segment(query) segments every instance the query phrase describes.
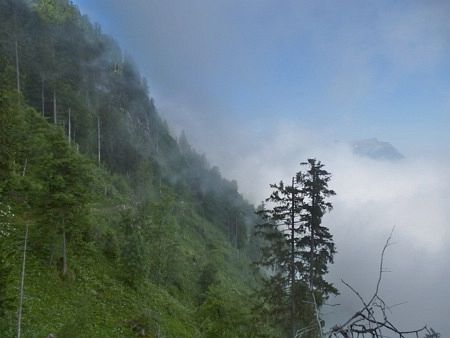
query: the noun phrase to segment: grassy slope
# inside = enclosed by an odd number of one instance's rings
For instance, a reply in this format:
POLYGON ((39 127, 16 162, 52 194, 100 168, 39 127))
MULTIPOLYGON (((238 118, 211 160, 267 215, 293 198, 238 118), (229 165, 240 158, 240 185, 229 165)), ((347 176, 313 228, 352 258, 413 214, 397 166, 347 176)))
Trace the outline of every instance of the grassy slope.
MULTIPOLYGON (((145 323, 147 337, 157 336, 158 332, 163 337, 199 337, 203 318, 198 312, 198 281, 200 268, 211 262, 218 269, 218 278, 225 287, 245 294, 252 279, 249 269, 249 262, 247 257, 230 246, 224 234, 214 225, 204 219, 191 208, 187 207, 174 212, 173 233, 178 255, 175 259, 179 285, 157 285, 151 282, 152 274, 136 288, 131 288, 121 281, 117 260, 106 257, 97 238, 118 226, 117 219, 120 213, 115 205, 119 202, 127 204, 127 195, 116 192, 111 197, 103 197, 99 194, 92 205, 91 224, 94 233, 93 240, 70 248, 69 257, 71 277, 65 280, 62 279, 55 263, 51 265, 33 252, 32 241, 28 252, 25 285, 25 301, 23 327, 23 337, 45 337, 51 332, 63 337, 136 337, 137 333, 132 330, 133 323, 145 323)), ((22 236, 24 232, 23 221, 16 219, 17 229, 15 233, 13 255, 11 259, 13 265, 11 297, 18 298, 22 257, 22 236)), ((9 315, 9 327, 1 336, 14 336, 16 316, 12 311, 9 315)), ((107 182, 113 187, 113 178, 103 170, 95 169, 98 181, 107 182)), ((31 224, 30 233, 30 242, 38 229, 31 224)), ((155 243, 146 243, 149 247, 155 243)))

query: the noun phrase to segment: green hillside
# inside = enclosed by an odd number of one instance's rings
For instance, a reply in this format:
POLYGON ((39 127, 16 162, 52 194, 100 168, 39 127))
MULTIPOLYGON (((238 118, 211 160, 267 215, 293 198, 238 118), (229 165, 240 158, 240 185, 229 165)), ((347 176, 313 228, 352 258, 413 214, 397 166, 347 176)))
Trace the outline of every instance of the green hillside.
POLYGON ((250 267, 251 258, 257 255, 258 247, 250 229, 255 222, 254 209, 240 194, 236 182, 222 178, 218 169, 210 166, 204 156, 193 150, 184 136, 175 137, 155 108, 145 81, 111 37, 106 35, 67 0, 0 0, 0 322, 1 337, 17 337, 21 274, 25 243, 27 244, 21 329, 22 337, 117 337, 260 337, 271 332, 252 315, 253 302, 251 294, 257 280, 250 267))

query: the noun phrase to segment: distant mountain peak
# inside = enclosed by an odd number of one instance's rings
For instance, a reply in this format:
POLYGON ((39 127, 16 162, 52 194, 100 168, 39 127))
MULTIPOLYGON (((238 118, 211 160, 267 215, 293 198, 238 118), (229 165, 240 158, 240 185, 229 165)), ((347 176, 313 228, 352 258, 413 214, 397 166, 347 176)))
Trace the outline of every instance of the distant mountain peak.
POLYGON ((394 161, 399 160, 404 158, 404 155, 399 152, 390 142, 380 141, 376 138, 371 138, 369 139, 365 139, 352 142, 352 149, 354 154, 362 157, 366 157, 371 158, 377 160, 383 160, 394 161))

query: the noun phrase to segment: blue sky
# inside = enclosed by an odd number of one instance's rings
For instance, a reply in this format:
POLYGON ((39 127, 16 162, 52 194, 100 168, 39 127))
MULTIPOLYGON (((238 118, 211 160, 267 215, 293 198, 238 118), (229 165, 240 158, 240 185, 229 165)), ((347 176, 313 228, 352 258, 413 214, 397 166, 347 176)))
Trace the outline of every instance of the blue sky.
POLYGON ((436 147, 446 151, 450 140, 446 129, 450 124, 450 22, 447 15, 450 11, 450 3, 443 1, 326 1, 225 0, 211 1, 75 0, 81 9, 117 39, 121 45, 135 60, 149 82, 151 92, 164 115, 177 131, 184 129, 201 152, 207 136, 205 130, 216 130, 225 143, 228 136, 222 135, 223 124, 248 129, 248 133, 257 135, 279 120, 290 120, 329 139, 349 140, 374 137, 390 141, 407 153, 416 149, 427 150, 436 147))

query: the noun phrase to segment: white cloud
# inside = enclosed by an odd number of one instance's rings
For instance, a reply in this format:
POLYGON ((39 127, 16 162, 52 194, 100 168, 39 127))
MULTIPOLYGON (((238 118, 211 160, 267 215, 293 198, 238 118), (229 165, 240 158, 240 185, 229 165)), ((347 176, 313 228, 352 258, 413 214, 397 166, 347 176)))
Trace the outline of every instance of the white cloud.
MULTIPOLYGON (((299 163, 310 157, 316 157, 326 165, 326 169, 332 173, 331 187, 338 193, 333 199, 334 210, 326 216, 325 221, 334 235, 338 253, 329 277, 343 293, 336 301, 343 305, 339 308, 323 309, 329 322, 341 321, 358 309, 358 299, 340 283, 341 277, 349 282, 368 298, 373 291, 377 277, 381 250, 387 237, 394 226, 393 246, 389 248, 384 262, 391 272, 384 275, 381 292, 390 305, 406 301, 408 303, 394 309, 391 317, 401 326, 410 328, 427 323, 444 333, 450 332, 450 326, 440 313, 450 313, 450 303, 442 298, 447 286, 447 278, 450 274, 448 255, 450 251, 450 235, 449 231, 450 209, 450 175, 448 160, 427 157, 406 159, 394 162, 373 160, 356 156, 345 142, 327 142, 313 132, 289 123, 278 123, 271 132, 258 139, 257 147, 239 147, 239 161, 233 162, 226 161, 218 163, 227 177, 237 178, 241 189, 256 204, 269 195, 269 184, 282 180, 287 181, 300 168, 299 163)), ((227 147, 235 150, 232 141, 227 147)), ((241 144, 238 136, 233 142, 241 144)))

